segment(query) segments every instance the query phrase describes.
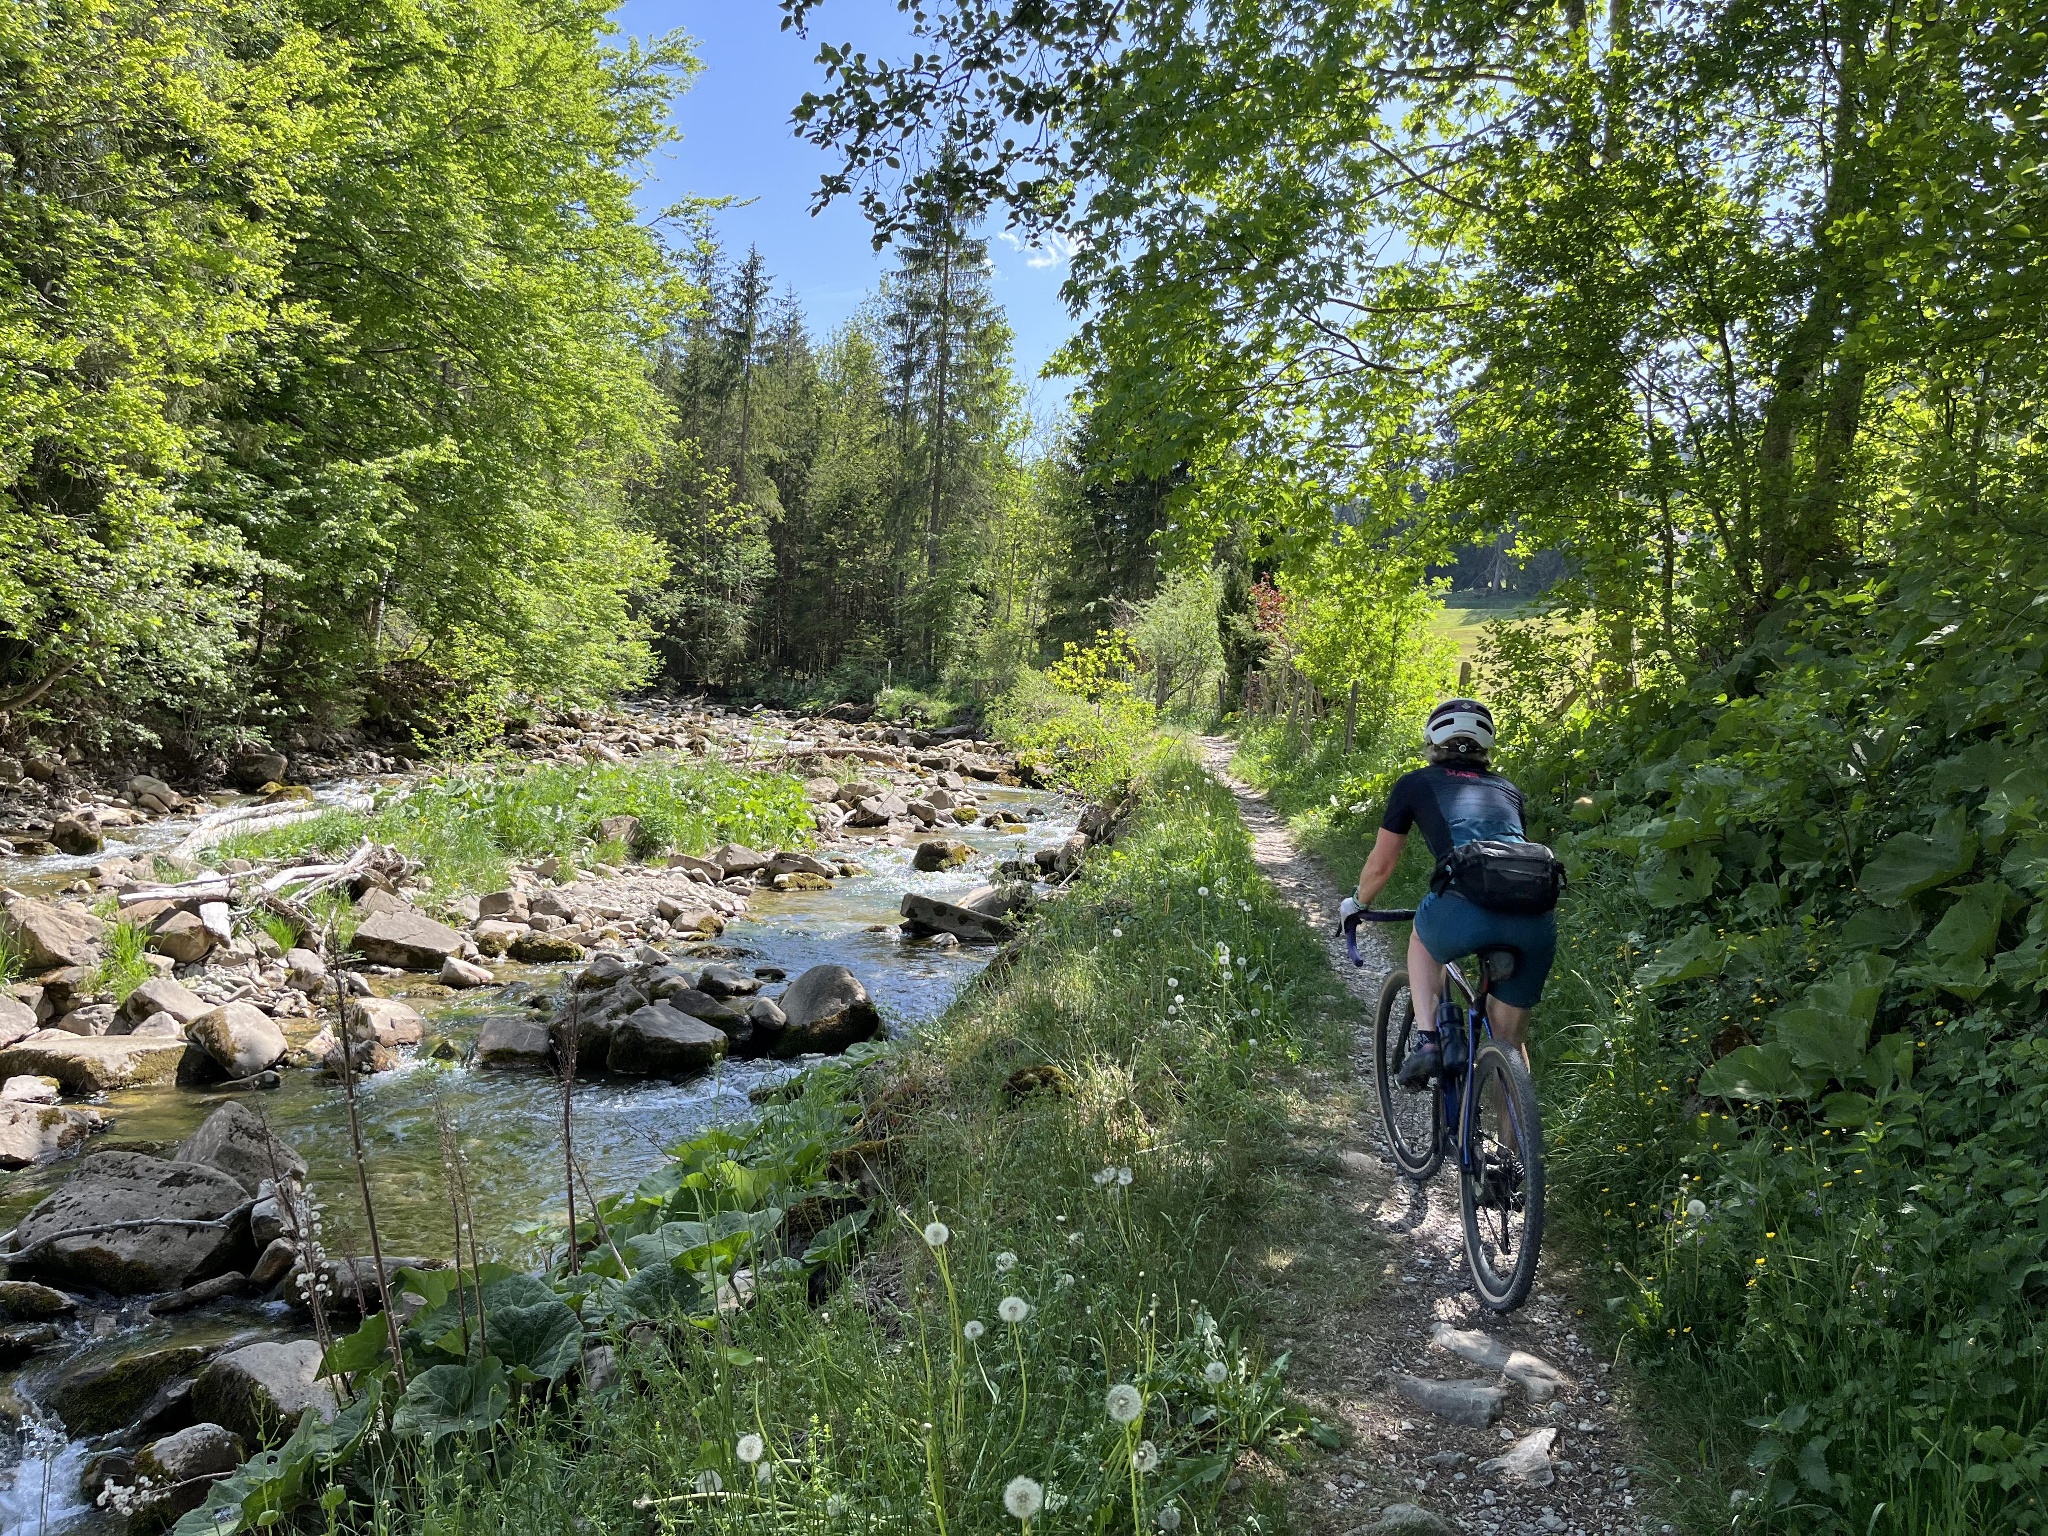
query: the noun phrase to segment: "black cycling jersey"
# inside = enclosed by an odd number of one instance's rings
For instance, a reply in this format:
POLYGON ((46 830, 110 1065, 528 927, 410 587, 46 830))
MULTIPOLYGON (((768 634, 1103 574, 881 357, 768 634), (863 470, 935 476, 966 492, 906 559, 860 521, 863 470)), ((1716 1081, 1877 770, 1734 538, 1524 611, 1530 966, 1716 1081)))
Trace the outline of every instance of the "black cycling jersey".
POLYGON ((1403 775, 1393 787, 1381 825, 1385 830, 1404 835, 1418 823, 1435 859, 1440 860, 1454 847, 1478 840, 1525 841, 1522 794, 1510 780, 1489 770, 1434 764, 1403 775))

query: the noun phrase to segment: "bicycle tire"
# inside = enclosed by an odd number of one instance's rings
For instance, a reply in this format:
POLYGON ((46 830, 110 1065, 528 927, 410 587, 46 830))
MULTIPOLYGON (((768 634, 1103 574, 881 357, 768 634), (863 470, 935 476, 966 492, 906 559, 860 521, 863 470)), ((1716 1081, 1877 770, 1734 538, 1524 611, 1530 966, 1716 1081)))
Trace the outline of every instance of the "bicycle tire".
POLYGON ((1441 1084, 1433 1084, 1427 1094, 1412 1093, 1400 1086, 1395 1076, 1409 1048, 1414 1031, 1413 1000, 1405 967, 1391 970, 1382 986, 1374 1023, 1374 1067, 1384 1132, 1395 1165, 1409 1177, 1421 1182, 1435 1173, 1443 1159, 1441 1084), (1416 1121, 1426 1115, 1426 1133, 1416 1121))
POLYGON ((1533 1082, 1519 1055, 1490 1040, 1482 1044, 1471 1066, 1473 1090, 1466 1136, 1478 1170, 1460 1161, 1459 1178, 1468 1263, 1480 1304, 1494 1312, 1507 1312, 1525 1303, 1534 1283, 1544 1223, 1545 1177, 1542 1128, 1533 1082), (1490 1117, 1504 1112, 1511 1128, 1509 1136, 1497 1134, 1490 1117), (1498 1099, 1489 1102, 1488 1089, 1498 1087, 1498 1099))

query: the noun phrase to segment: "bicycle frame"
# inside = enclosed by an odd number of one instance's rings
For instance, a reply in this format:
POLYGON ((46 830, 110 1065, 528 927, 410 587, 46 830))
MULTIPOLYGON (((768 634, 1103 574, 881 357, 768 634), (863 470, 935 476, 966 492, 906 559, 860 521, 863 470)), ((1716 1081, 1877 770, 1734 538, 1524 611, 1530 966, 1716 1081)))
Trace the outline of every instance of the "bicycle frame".
POLYGON ((1475 1077, 1470 1068, 1483 1041, 1491 1039, 1490 1018, 1487 1013, 1488 980, 1482 967, 1479 986, 1476 993, 1454 961, 1442 966, 1440 1000, 1452 996, 1452 987, 1464 998, 1463 1022, 1466 1034, 1464 1062, 1456 1071, 1457 1092, 1443 1094, 1444 1132, 1457 1149, 1460 1169, 1473 1173, 1469 1133, 1474 1108, 1475 1077))

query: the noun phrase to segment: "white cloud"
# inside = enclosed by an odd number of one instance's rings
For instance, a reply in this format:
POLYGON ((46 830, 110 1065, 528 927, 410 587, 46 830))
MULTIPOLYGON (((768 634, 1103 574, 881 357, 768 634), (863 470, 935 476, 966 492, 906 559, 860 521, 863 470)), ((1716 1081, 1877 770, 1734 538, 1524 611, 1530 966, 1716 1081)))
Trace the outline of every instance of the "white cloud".
POLYGON ((1002 230, 997 238, 1012 250, 1025 254, 1027 268, 1041 270, 1067 266, 1079 249, 1078 243, 1063 235, 1055 233, 1048 235, 1043 242, 1027 246, 1015 232, 1002 230))

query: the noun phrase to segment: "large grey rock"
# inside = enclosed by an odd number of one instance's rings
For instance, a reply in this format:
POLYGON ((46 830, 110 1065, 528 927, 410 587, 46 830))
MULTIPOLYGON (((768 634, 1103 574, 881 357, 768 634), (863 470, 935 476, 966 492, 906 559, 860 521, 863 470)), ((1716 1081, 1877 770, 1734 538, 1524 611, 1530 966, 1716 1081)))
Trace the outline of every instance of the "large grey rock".
POLYGON ((169 1161, 136 1153, 103 1152, 86 1159, 77 1175, 24 1216, 16 1232, 16 1252, 37 1250, 27 1262, 16 1261, 15 1272, 127 1295, 175 1289, 238 1267, 250 1247, 246 1216, 209 1225, 246 1205, 248 1194, 233 1176, 197 1163, 169 1161), (59 1237, 87 1227, 149 1219, 153 1225, 59 1237), (38 1250, 44 1239, 57 1239, 38 1250))
POLYGON ((229 777, 239 787, 252 792, 271 784, 284 784, 289 766, 286 755, 265 749, 253 748, 239 753, 233 760, 229 769, 229 777))
POLYGON ((63 1292, 31 1281, 0 1280, 0 1319, 16 1322, 29 1321, 43 1321, 73 1314, 78 1309, 75 1299, 63 1292))
POLYGON ((680 1012, 725 1031, 737 1027, 742 1017, 738 1008, 702 990, 684 987, 668 991, 660 1000, 680 1012))
POLYGON ((373 962, 409 970, 437 972, 448 957, 460 955, 465 942, 458 932, 415 911, 376 912, 357 928, 351 947, 373 962))
POLYGON ((511 939, 506 951, 514 960, 528 964, 542 964, 572 962, 582 958, 585 952, 580 944, 559 934, 536 932, 529 932, 511 939))
POLYGON ((1540 1404, 1549 1401, 1561 1386, 1569 1385, 1569 1378, 1548 1362, 1476 1330, 1461 1330, 1439 1321, 1433 1330, 1432 1342, 1474 1365, 1496 1371, 1523 1388, 1531 1403, 1540 1404))
POLYGON ((847 824, 854 827, 885 827, 908 816, 908 802, 901 797, 893 794, 884 794, 860 800, 848 814, 847 824))
POLYGON ((846 967, 827 964, 810 968, 793 982, 778 1002, 788 1022, 775 1044, 775 1055, 786 1057, 809 1053, 836 1053, 855 1043, 873 1038, 881 1029, 881 1019, 862 983, 846 967))
POLYGON ((87 812, 62 815, 56 819, 50 834, 50 841, 63 853, 75 856, 84 856, 100 852, 104 846, 104 834, 98 817, 87 812))
POLYGON ((0 992, 0 1048, 13 1044, 37 1032, 40 1025, 35 1009, 8 993, 0 992))
POLYGON ((61 1086, 53 1079, 39 1076, 21 1075, 0 1082, 0 1102, 49 1105, 57 1103, 61 1095, 61 1086))
POLYGON ((728 1051, 728 1036, 717 1027, 658 1002, 637 1010, 620 1020, 611 1035, 607 1062, 608 1070, 617 1074, 655 1076, 681 1080, 707 1073, 728 1051))
POLYGON ((726 1029, 730 1040, 730 1055, 741 1058, 757 1058, 775 1055, 780 1041, 787 1028, 788 1020, 780 1006, 772 1000, 756 996, 745 1000, 740 1006, 741 1018, 738 1025, 726 1029))
POLYGON ((525 922, 486 918, 477 924, 473 932, 474 941, 482 954, 491 958, 503 955, 511 944, 531 932, 525 922))
POLYGON ((1454 1423, 1482 1428, 1492 1424, 1503 1411, 1508 1394, 1505 1389, 1477 1381, 1441 1381, 1403 1374, 1394 1379, 1396 1390, 1405 1399, 1454 1423))
POLYGON ((75 1438, 107 1433, 130 1423, 168 1382, 190 1375, 204 1363, 208 1351, 194 1345, 104 1354, 67 1368, 63 1376, 45 1393, 45 1401, 75 1438))
POLYGON ((205 1165, 232 1176, 249 1194, 256 1194, 264 1183, 285 1180, 303 1182, 307 1174, 307 1163, 292 1147, 272 1133, 260 1116, 240 1102, 223 1103, 177 1148, 176 1159, 205 1165))
POLYGON ((771 856, 743 845, 728 843, 708 854, 708 860, 719 867, 726 878, 751 875, 771 864, 771 856))
POLYGON ((55 1159, 76 1150, 86 1137, 107 1125, 106 1117, 95 1110, 0 1100, 0 1168, 20 1168, 55 1159))
POLYGON ((204 959, 216 943, 214 934, 197 914, 180 909, 174 909, 164 914, 151 928, 147 942, 148 947, 180 964, 192 964, 204 959))
POLYGON ((719 999, 729 999, 750 996, 759 992, 761 983, 759 979, 726 965, 713 963, 702 968, 697 981, 697 990, 719 999))
POLYGON ((288 973, 287 985, 295 990, 309 995, 321 991, 327 980, 328 972, 325 960, 316 952, 299 946, 286 951, 284 958, 288 973))
POLYGON ((937 872, 967 863, 973 856, 973 848, 963 841, 955 839, 933 838, 919 843, 913 856, 913 868, 925 872, 937 872))
POLYGON ((97 964, 104 925, 87 911, 61 907, 22 896, 0 909, 0 936, 29 973, 70 966, 89 966, 97 964))
POLYGON ((151 1442, 136 1456, 135 1469, 138 1479, 144 1479, 158 1493, 149 1506, 149 1518, 158 1524, 171 1521, 205 1502, 211 1482, 234 1471, 243 1461, 246 1448, 241 1437, 220 1424, 198 1423, 151 1442))
POLYGON ((485 1019, 477 1043, 477 1060, 480 1065, 494 1068, 517 1067, 546 1067, 551 1059, 551 1041, 548 1026, 531 1014, 492 1015, 485 1019))
POLYGON ((49 1027, 71 1034, 89 1037, 98 1037, 113 1033, 117 1017, 115 1006, 99 1002, 82 1006, 52 1021, 49 1027))
POLYGON ((1501 1456, 1481 1462, 1476 1469, 1481 1475, 1501 1474, 1511 1481, 1532 1487, 1548 1486, 1556 1480, 1549 1453, 1559 1431, 1554 1427, 1543 1427, 1521 1437, 1501 1456))
POLYGON ((906 932, 915 937, 947 932, 967 943, 998 944, 1015 935, 1015 926, 1005 918, 915 892, 906 892, 901 901, 900 910, 906 932))
POLYGON ((481 919, 508 920, 523 923, 529 914, 528 896, 518 891, 509 889, 484 895, 478 899, 478 914, 481 919))
POLYGON ((184 1025, 169 1011, 159 1011, 132 1025, 125 1033, 133 1037, 184 1040, 184 1025))
POLYGON ((349 999, 344 1006, 350 1037, 357 1040, 371 1040, 388 1050, 420 1044, 424 1034, 424 1021, 417 1011, 402 1001, 371 996, 349 999))
POLYGON ((172 977, 157 977, 145 982, 129 995, 119 1009, 121 1016, 132 1024, 139 1023, 159 1012, 169 1012, 182 1027, 205 1015, 215 1006, 202 1000, 172 977))
POLYGON ((173 1082, 190 1047, 184 1040, 134 1036, 82 1037, 47 1030, 0 1051, 0 1078, 24 1074, 45 1075, 55 1078, 69 1095, 88 1096, 124 1087, 173 1082))
POLYGON ((787 850, 776 852, 768 866, 770 874, 786 874, 799 873, 828 878, 838 874, 835 868, 812 855, 800 851, 787 850))
POLYGON ((218 1007, 186 1025, 186 1040, 203 1050, 229 1079, 245 1078, 273 1066, 284 1057, 288 1044, 283 1030, 273 1018, 252 1004, 237 1002, 218 1007))
POLYGON ((315 1339, 251 1344, 218 1356, 201 1372, 194 1389, 194 1408, 206 1419, 235 1431, 253 1442, 272 1443, 287 1437, 305 1409, 312 1408, 323 1420, 333 1420, 339 1406, 333 1383, 317 1376, 323 1352, 315 1339))
POLYGON ((492 985, 495 981, 494 975, 486 968, 451 955, 443 962, 438 977, 439 984, 458 990, 468 990, 492 985))

